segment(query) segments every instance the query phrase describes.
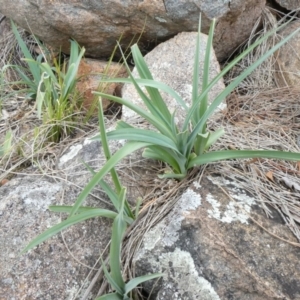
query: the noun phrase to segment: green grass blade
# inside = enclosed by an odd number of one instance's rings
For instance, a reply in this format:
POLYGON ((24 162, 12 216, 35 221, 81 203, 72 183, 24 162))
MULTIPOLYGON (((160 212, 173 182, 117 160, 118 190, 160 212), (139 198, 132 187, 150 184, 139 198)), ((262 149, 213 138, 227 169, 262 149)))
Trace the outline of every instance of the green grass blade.
MULTIPOLYGON (((131 125, 125 122, 125 121, 120 120, 118 121, 117 121, 116 125, 116 129, 123 129, 128 128, 126 129, 136 128, 131 125)), ((96 140, 101 141, 101 134, 100 134, 98 135, 97 135, 91 138, 91 140, 96 140)))
POLYGON ((94 92, 94 94, 108 99, 126 106, 127 107, 131 110, 135 112, 140 116, 149 122, 149 124, 153 125, 158 131, 167 136, 171 138, 174 138, 171 130, 156 117, 138 106, 132 103, 132 102, 122 98, 114 96, 99 92, 94 92))
MULTIPOLYGON (((197 36, 196 43, 196 47, 194 61, 193 77, 192 86, 192 103, 195 103, 197 99, 199 92, 198 94, 199 75, 199 63, 200 45, 200 41, 201 23, 201 15, 200 13, 199 19, 197 36)), ((195 115, 197 112, 196 110, 195 115)))
MULTIPOLYGON (((161 96, 158 90, 158 89, 147 86, 146 85, 146 89, 154 105, 163 116, 164 120, 165 119, 169 124, 171 119, 171 114, 165 102, 161 96)), ((153 80, 152 74, 151 73, 137 45, 138 44, 134 44, 131 48, 133 59, 135 63, 135 66, 139 74, 142 79, 148 79, 153 80)))
POLYGON ((117 120, 116 129, 121 129, 126 128, 128 129, 133 128, 135 127, 131 125, 125 122, 126 121, 119 120, 118 122, 117 120))
MULTIPOLYGON (((12 20, 11 21, 11 27, 13 32, 22 51, 26 59, 34 60, 30 52, 25 43, 21 37, 18 31, 16 26, 12 20)), ((40 75, 41 73, 39 68, 37 64, 29 61, 30 62, 27 62, 29 69, 34 79, 35 84, 39 84, 38 83, 40 79, 40 75)))
POLYGON ((225 150, 221 151, 217 151, 209 152, 195 158, 191 159, 188 165, 188 169, 192 168, 192 167, 213 162, 224 160, 233 159, 260 158, 277 159, 281 160, 300 161, 300 153, 294 153, 281 151, 263 150, 225 150))
MULTIPOLYGON (((99 107, 98 114, 99 128, 102 144, 103 150, 107 161, 108 160, 111 158, 111 153, 109 148, 107 136, 105 123, 104 119, 104 115, 102 103, 102 99, 99 99, 99 107)), ((116 189, 117 193, 120 193, 122 187, 118 177, 117 173, 113 167, 110 172, 116 189)))
MULTIPOLYGON (((111 158, 111 153, 109 148, 107 136, 105 123, 104 118, 104 114, 102 105, 102 101, 100 98, 99 103, 99 111, 98 115, 99 125, 99 129, 103 148, 103 150, 107 161, 111 158)), ((114 167, 110 170, 110 171, 112 179, 116 190, 118 195, 121 192, 122 186, 119 179, 118 175, 114 167)), ((134 218, 134 214, 131 210, 127 201, 125 201, 125 210, 128 217, 133 218, 134 218)), ((120 203, 116 203, 114 204, 117 210, 119 211, 120 207, 120 203)), ((114 196, 111 200, 114 201, 116 200, 114 196)))
POLYGON ((118 201, 118 196, 116 192, 103 180, 101 180, 100 179, 99 184, 104 191, 107 196, 108 196, 110 200, 113 204, 117 211, 119 212, 120 208, 120 203, 118 201))
POLYGON ((189 143, 193 142, 197 134, 206 123, 208 118, 209 118, 221 103, 238 85, 244 79, 256 68, 265 60, 281 47, 285 43, 293 36, 300 31, 300 28, 296 30, 281 41, 263 55, 256 61, 250 66, 232 82, 218 95, 206 111, 200 120, 195 127, 193 132, 190 136, 188 142, 189 143))
MULTIPOLYGON (((292 19, 286 23, 275 29, 267 33, 262 37, 257 40, 250 46, 244 51, 234 59, 226 66, 223 69, 209 84, 206 89, 202 89, 202 91, 198 97, 197 101, 190 108, 182 128, 183 131, 187 129, 189 125, 191 119, 194 113, 198 108, 199 104, 217 82, 222 78, 241 60, 255 48, 259 45, 266 40, 277 31, 278 31, 285 27, 292 19)), ((254 67, 252 71, 267 58, 273 54, 273 53, 300 30, 298 29, 278 44, 273 47, 277 48, 271 53, 269 53, 273 48, 268 51, 264 56, 264 58, 258 63, 256 62, 254 67)), ((238 85, 244 78, 238 80, 236 85, 238 85)), ((233 86, 227 95, 235 88, 233 86)), ((217 106, 213 109, 215 110, 218 105, 223 101, 221 100, 217 106)), ((250 70, 249 74, 252 72, 250 70)), ((210 116, 209 115, 206 119, 210 116)))
MULTIPOLYGON (((214 18, 211 23, 207 44, 205 55, 203 70, 203 75, 202 90, 205 90, 207 87, 209 82, 210 66, 211 50, 212 52, 213 47, 212 42, 213 44, 213 40, 215 25, 216 21, 214 18)), ((204 98, 202 100, 200 104, 200 110, 198 115, 198 119, 195 120, 194 124, 202 117, 204 113, 207 109, 208 101, 208 94, 206 94, 204 98)), ((204 133, 205 129, 206 128, 202 129, 201 133, 204 133)), ((198 95, 195 97, 197 97, 194 102, 196 102, 197 101, 198 95)))
MULTIPOLYGON (((152 80, 147 79, 135 78, 136 83, 141 86, 153 87, 166 93, 173 97, 180 106, 187 111, 188 107, 185 102, 175 90, 174 90, 169 86, 164 83, 152 80)), ((114 82, 132 84, 132 80, 129 78, 113 78, 111 79, 101 79, 102 82, 109 82, 116 83, 114 82)))
MULTIPOLYGON (((70 213, 72 208, 72 206, 64 205, 52 205, 54 206, 49 206, 48 209, 53 212, 66 213, 70 213)), ((90 211, 98 208, 90 207, 85 207, 81 206, 78 210, 78 214, 79 213, 87 211, 90 211)))
POLYGON ((117 294, 123 295, 124 293, 124 289, 121 289, 123 288, 119 286, 115 280, 108 271, 105 264, 100 256, 101 260, 102 266, 104 273, 105 276, 107 280, 112 287, 112 288, 116 290, 117 291, 116 295, 117 294))
MULTIPOLYGON (((110 262, 111 276, 122 291, 123 294, 125 290, 125 283, 122 276, 121 269, 122 269, 121 264, 121 248, 123 236, 125 232, 126 228, 126 223, 123 217, 124 214, 123 209, 123 205, 121 205, 120 211, 117 216, 114 220, 112 230, 112 234, 110 250, 110 262)), ((126 193, 126 189, 122 188, 119 199, 120 203, 124 204, 126 193)))
POLYGON ((79 54, 79 47, 78 43, 72 40, 71 41, 71 47, 70 56, 66 73, 64 77, 64 82, 62 90, 62 97, 65 98, 74 90, 77 79, 77 75, 80 62, 85 52, 85 48, 83 46, 79 54))
MULTIPOLYGON (((206 150, 212 145, 223 135, 224 135, 225 132, 223 128, 220 128, 213 132, 210 132, 209 138, 206 144, 206 146, 204 150, 206 150)), ((202 152, 201 153, 202 155, 202 152)))
POLYGON ((76 63, 78 56, 79 50, 78 52, 79 48, 79 47, 78 43, 73 40, 70 40, 70 45, 71 43, 70 50, 70 54, 69 58, 68 65, 69 66, 76 63))
POLYGON ((156 273, 154 274, 145 275, 135 278, 132 279, 126 284, 125 289, 125 293, 126 295, 140 284, 146 281, 148 281, 156 278, 161 277, 165 274, 161 273, 156 273))
MULTIPOLYGON (((127 63, 124 55, 120 46, 119 47, 122 54, 125 65, 131 81, 140 97, 151 113, 163 123, 167 128, 169 127, 169 123, 168 121, 161 111, 157 109, 156 101, 151 101, 148 97, 143 91, 137 83, 127 63)), ((134 52, 135 45, 130 49, 134 52)), ((152 75, 150 79, 154 79, 152 77, 152 75)), ((137 64, 136 62, 136 66, 137 68, 137 64)), ((142 55, 141 58, 143 59, 142 55)), ((151 94, 148 95, 151 96, 151 94)), ((151 99, 154 100, 156 99, 151 99)))
POLYGON ((100 216, 109 218, 114 219, 117 215, 116 213, 108 210, 102 209, 93 209, 95 210, 90 210, 82 212, 81 213, 74 216, 70 217, 66 220, 52 227, 45 231, 34 239, 23 249, 21 253, 24 253, 29 250, 40 244, 51 237, 65 229, 73 225, 91 218, 99 217, 100 216))
MULTIPOLYGON (((50 79, 54 82, 57 83, 57 78, 54 72, 52 67, 47 63, 42 63, 38 65, 42 72, 47 74, 47 75, 52 78, 50 79)), ((34 62, 37 64, 35 61, 34 62)))
POLYGON ((0 156, 3 156, 10 153, 12 145, 12 140, 13 136, 12 134, 12 130, 8 130, 5 135, 4 141, 1 147, 0 148, 0 156))
POLYGON ((202 154, 207 147, 207 144, 209 140, 210 134, 211 133, 207 132, 204 134, 198 134, 195 142, 194 143, 194 152, 195 152, 197 156, 202 154))
POLYGON ((136 128, 132 128, 128 129, 124 128, 125 129, 118 129, 111 131, 107 133, 107 139, 110 140, 127 140, 132 141, 145 142, 150 144, 157 145, 164 147, 169 148, 177 152, 179 152, 177 147, 173 140, 159 133, 149 130, 136 128))
MULTIPOLYGON (((55 212, 64 213, 68 213, 69 215, 72 210, 73 206, 49 206, 49 210, 55 212)), ((82 206, 78 209, 77 213, 81 213, 87 211, 91 211, 96 209, 98 208, 90 207, 86 207, 82 206)), ((125 215, 124 216, 124 221, 125 219, 126 223, 131 224, 133 221, 133 219, 125 215)))
POLYGON ((110 173, 111 168, 115 167, 118 162, 122 159, 128 155, 141 148, 149 146, 149 144, 147 143, 133 142, 131 143, 127 143, 113 155, 105 164, 99 172, 98 171, 96 175, 94 175, 90 181, 85 187, 78 197, 75 203, 71 212, 70 216, 72 216, 77 212, 79 208, 85 200, 88 195, 99 182, 109 171, 110 173))

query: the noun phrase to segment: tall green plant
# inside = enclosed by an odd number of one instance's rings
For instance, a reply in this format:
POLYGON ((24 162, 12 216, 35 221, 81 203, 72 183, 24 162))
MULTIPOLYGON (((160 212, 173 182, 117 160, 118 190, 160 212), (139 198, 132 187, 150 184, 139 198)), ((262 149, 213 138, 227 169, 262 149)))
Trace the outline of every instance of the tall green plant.
POLYGON ((27 58, 28 63, 36 63, 42 72, 41 78, 38 86, 36 100, 38 117, 43 119, 43 124, 48 124, 52 127, 48 135, 51 141, 58 142, 65 130, 67 134, 72 130, 72 122, 74 119, 74 112, 78 104, 78 94, 76 90, 77 75, 80 62, 84 54, 85 50, 83 47, 79 52, 79 46, 75 41, 71 41, 70 56, 68 62, 59 63, 60 59, 54 59, 54 67, 51 67, 48 62, 35 62, 27 58))
POLYGON ((207 120, 222 102, 238 85, 247 76, 260 64, 277 50, 300 30, 300 28, 281 41, 249 67, 224 89, 214 100, 211 105, 208 105, 207 96, 212 87, 237 63, 259 44, 275 32, 271 32, 258 40, 230 63, 210 82, 208 80, 210 56, 215 25, 215 20, 213 20, 210 28, 204 61, 202 89, 198 91, 199 73, 200 23, 197 38, 194 66, 192 97, 192 104, 189 109, 181 97, 173 90, 165 84, 155 81, 137 45, 132 46, 132 53, 136 68, 141 78, 135 78, 126 64, 130 78, 107 79, 106 82, 115 82, 130 83, 134 85, 147 110, 136 105, 130 101, 122 98, 97 92, 95 94, 112 100, 128 107, 143 118, 156 129, 156 131, 136 128, 123 121, 118 122, 115 130, 107 133, 107 138, 111 140, 127 140, 129 144, 135 142, 148 143, 143 153, 143 157, 165 162, 172 170, 160 176, 164 178, 173 178, 182 179, 187 175, 187 171, 196 166, 222 160, 244 158, 252 158, 256 157, 289 160, 300 160, 300 154, 280 151, 260 150, 228 150, 208 152, 210 146, 225 133, 222 128, 213 132, 207 131, 207 120), (180 129, 175 123, 175 113, 170 112, 159 91, 163 91, 174 97, 186 112, 186 117, 180 129), (147 93, 143 92, 142 87, 146 88, 147 93))
MULTIPOLYGON (((80 47, 75 41, 71 41, 69 60, 61 62, 61 56, 57 59, 53 57, 53 61, 48 61, 42 53, 36 58, 33 57, 26 44, 19 33, 15 24, 11 21, 12 29, 20 48, 24 56, 24 60, 27 64, 27 68, 15 65, 8 65, 4 68, 13 68, 22 80, 11 83, 14 85, 18 84, 25 87, 22 91, 26 93, 27 97, 36 100, 37 114, 39 118, 43 120, 43 123, 50 126, 48 133, 48 139, 57 143, 64 133, 69 134, 73 127, 74 113, 79 105, 79 95, 76 90, 77 74, 80 62, 86 49, 80 47)), ((43 46, 37 41, 40 47, 43 46)))
POLYGON ((28 68, 23 67, 15 65, 6 65, 5 68, 12 68, 16 70, 21 80, 17 82, 13 82, 12 84, 15 85, 17 84, 25 86, 24 92, 26 92, 26 96, 29 98, 35 99, 37 94, 39 84, 41 80, 43 71, 39 67, 38 63, 41 63, 43 59, 43 55, 41 53, 35 60, 26 44, 23 40, 16 26, 12 20, 11 22, 11 27, 20 48, 24 56, 24 60, 27 60, 27 64, 28 68))

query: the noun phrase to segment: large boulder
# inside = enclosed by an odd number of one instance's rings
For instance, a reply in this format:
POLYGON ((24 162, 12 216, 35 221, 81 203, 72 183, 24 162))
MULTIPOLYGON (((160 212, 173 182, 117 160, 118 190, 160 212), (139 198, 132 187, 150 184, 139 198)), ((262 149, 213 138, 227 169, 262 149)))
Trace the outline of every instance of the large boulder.
MULTIPOLYGON (((299 55, 300 51, 300 33, 298 33, 284 45, 276 52, 274 56, 275 60, 275 68, 276 72, 274 73, 275 81, 278 87, 285 87, 289 86, 298 87, 300 80, 300 59, 299 55)), ((278 33, 283 38, 287 36, 296 30, 300 27, 300 21, 294 21, 286 26, 283 30, 278 33)))
MULTIPOLYGON (((47 206, 61 203, 63 195, 67 195, 65 203, 70 204, 75 200, 78 190, 73 184, 65 185, 61 182, 38 176, 27 176, 13 179, 0 188, 1 201, 0 206, 0 299, 73 299, 76 294, 82 295, 80 291, 82 286, 86 288, 90 280, 85 281, 90 271, 99 258, 99 250, 104 250, 110 239, 110 232, 111 222, 99 218, 90 220, 72 227, 61 235, 57 235, 25 254, 20 256, 21 250, 36 236, 61 221, 61 215, 49 211, 47 206)), ((88 201, 89 205, 96 205, 95 201, 88 201)))
POLYGON ((298 0, 275 0, 279 5, 288 10, 296 10, 300 8, 300 1, 298 0))
POLYGON ((144 235, 142 245, 135 258, 135 265, 138 275, 147 273, 164 272, 163 278, 156 282, 148 282, 144 284, 145 290, 151 295, 150 299, 162 300, 183 299, 192 300, 196 299, 215 300, 249 300, 300 299, 300 262, 299 245, 290 231, 282 222, 281 218, 277 212, 272 211, 273 219, 268 219, 257 206, 256 199, 244 190, 235 182, 218 177, 205 176, 197 178, 186 190, 167 216, 144 235), (290 240, 291 244, 283 240, 290 240))
POLYGON ((218 59, 223 60, 238 46, 248 38, 255 23, 265 5, 266 0, 236 0, 214 1, 206 0, 198 2, 183 0, 145 1, 130 0, 122 1, 118 0, 106 1, 61 1, 35 0, 13 1, 5 0, 0 2, 0 12, 14 20, 22 27, 33 33, 52 46, 60 48, 65 52, 69 52, 69 39, 72 38, 87 48, 86 55, 93 57, 105 57, 110 56, 117 41, 122 37, 121 45, 125 47, 129 45, 133 38, 142 34, 140 42, 145 51, 160 42, 166 40, 182 31, 196 31, 200 12, 202 13, 202 31, 207 34, 210 22, 213 17, 218 19, 215 38, 215 48, 218 59))

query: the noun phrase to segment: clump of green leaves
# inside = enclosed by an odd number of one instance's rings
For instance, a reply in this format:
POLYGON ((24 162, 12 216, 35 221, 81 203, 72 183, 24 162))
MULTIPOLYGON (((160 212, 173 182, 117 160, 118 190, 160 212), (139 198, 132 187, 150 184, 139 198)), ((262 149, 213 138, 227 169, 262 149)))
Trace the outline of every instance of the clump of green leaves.
POLYGON ((60 59, 54 59, 54 67, 52 67, 46 62, 41 63, 37 62, 38 66, 42 72, 41 78, 38 86, 36 100, 38 117, 43 119, 43 123, 51 126, 51 129, 48 135, 51 141, 58 142, 63 134, 69 134, 73 126, 74 116, 79 100, 78 94, 75 87, 76 86, 78 67, 86 49, 82 48, 79 52, 79 46, 75 41, 71 41, 71 48, 69 60, 60 64, 60 59))
MULTIPOLYGON (((126 106, 147 121, 156 130, 151 130, 136 128, 123 121, 119 121, 115 129, 107 134, 108 139, 115 140, 127 140, 129 145, 135 142, 148 143, 142 156, 152 159, 162 161, 170 167, 171 171, 159 177, 182 179, 187 175, 188 170, 196 166, 222 160, 244 158, 252 158, 256 157, 289 160, 300 160, 300 154, 277 151, 255 150, 228 150, 209 152, 209 147, 225 133, 222 128, 213 132, 207 131, 207 121, 221 103, 238 85, 247 76, 260 64, 299 31, 299 29, 288 36, 263 55, 232 82, 208 105, 208 94, 214 85, 247 54, 274 32, 271 32, 258 40, 230 63, 210 82, 208 77, 215 21, 213 20, 210 29, 204 62, 202 89, 198 91, 199 73, 200 23, 198 33, 194 64, 194 70, 192 82, 192 105, 188 108, 181 97, 167 85, 154 80, 148 67, 137 45, 132 46, 132 55, 140 78, 135 78, 126 64, 130 78, 108 79, 107 82, 117 82, 130 83, 134 85, 147 110, 140 107, 128 100, 98 92, 96 94, 126 106), (186 118, 180 129, 175 122, 175 112, 170 112, 158 90, 164 91, 172 96, 186 112, 186 118), (141 88, 146 87, 146 94, 141 88)), ((125 146, 120 152, 126 154, 125 146)))
POLYGON ((68 61, 61 62, 61 57, 55 58, 51 61, 47 60, 45 55, 41 54, 34 58, 19 33, 14 23, 12 21, 12 29, 24 56, 24 60, 26 61, 28 68, 24 68, 20 66, 6 66, 14 68, 17 72, 21 80, 12 84, 25 86, 24 91, 27 97, 36 100, 37 114, 39 118, 43 120, 43 124, 50 126, 50 130, 48 130, 48 141, 58 142, 63 135, 69 134, 73 127, 74 115, 79 102, 79 96, 75 87, 77 79, 77 75, 79 64, 85 52, 84 48, 79 49, 79 45, 75 41, 71 41, 70 54, 68 61))

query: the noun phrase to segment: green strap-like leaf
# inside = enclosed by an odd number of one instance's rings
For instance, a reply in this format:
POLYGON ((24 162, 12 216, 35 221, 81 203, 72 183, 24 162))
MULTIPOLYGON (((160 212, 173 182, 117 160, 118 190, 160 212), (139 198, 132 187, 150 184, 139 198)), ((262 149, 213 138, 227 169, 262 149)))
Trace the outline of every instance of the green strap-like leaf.
POLYGON ((114 220, 112 230, 112 235, 110 249, 110 262, 111 276, 115 282, 124 294, 125 288, 125 283, 122 276, 121 269, 122 269, 121 262, 121 248, 123 236, 125 232, 126 228, 126 223, 123 218, 124 214, 124 204, 126 193, 126 189, 122 188, 119 199, 121 206, 120 211, 117 216, 114 220))
MULTIPOLYGON (((168 94, 175 99, 178 104, 184 109, 187 111, 188 107, 185 102, 175 90, 174 90, 169 86, 164 83, 153 80, 137 78, 135 78, 136 83, 141 86, 143 86, 152 87, 167 93, 168 94)), ((132 80, 129 78, 113 78, 111 79, 101 79, 102 82, 111 82, 115 83, 115 82, 132 84, 132 80)))
MULTIPOLYGON (((146 85, 146 89, 154 105, 158 112, 160 112, 168 124, 170 124, 171 116, 171 114, 168 108, 160 94, 158 90, 158 89, 147 86, 146 85)), ((134 44, 131 48, 133 59, 135 63, 135 66, 139 74, 142 79, 146 79, 153 80, 152 74, 151 73, 137 45, 138 44, 134 44)))
MULTIPOLYGON (((205 90, 207 87, 209 82, 210 66, 211 53, 213 48, 213 44, 212 46, 213 40, 214 32, 216 20, 214 18, 211 23, 211 24, 208 37, 207 45, 205 55, 203 70, 203 75, 202 90, 205 90)), ((202 100, 200 104, 200 108, 198 116, 199 117, 195 120, 194 124, 201 118, 207 109, 208 101, 208 94, 206 94, 202 100)), ((205 129, 204 130, 203 128, 202 133, 204 133, 205 129)), ((196 99, 194 102, 198 101, 196 99)))
POLYGON ((114 96, 99 92, 92 92, 97 95, 108 99, 126 106, 127 107, 131 110, 135 112, 140 116, 149 122, 149 124, 153 125, 158 131, 167 136, 171 138, 175 138, 173 136, 172 130, 164 124, 155 116, 149 113, 145 110, 134 104, 132 102, 122 98, 114 96))
POLYGON ((194 143, 194 151, 196 154, 197 155, 201 155, 207 147, 208 142, 210 137, 210 133, 208 131, 204 134, 199 133, 196 139, 194 143))
POLYGON ((109 210, 103 209, 92 209, 94 210, 89 210, 81 212, 81 213, 74 216, 70 217, 66 220, 52 227, 45 231, 34 239, 23 249, 21 253, 24 253, 29 250, 40 244, 51 237, 63 230, 73 225, 91 218, 99 217, 100 216, 109 218, 113 219, 118 215, 114 212, 109 210))
MULTIPOLYGON (((255 48, 259 45, 266 40, 277 31, 278 31, 285 27, 287 23, 291 22, 292 18, 288 22, 273 30, 265 34, 260 38, 256 40, 253 44, 246 49, 226 66, 223 69, 209 84, 206 89, 203 89, 199 96, 197 100, 190 108, 182 128, 183 131, 187 129, 189 125, 191 119, 194 113, 198 108, 202 100, 221 78, 222 78, 241 60, 255 48)), ((209 113, 208 109, 201 120, 201 124, 202 128, 204 123, 205 124, 208 118, 215 110, 230 92, 245 78, 257 67, 265 60, 281 47, 285 43, 296 34, 299 32, 300 28, 299 28, 281 41, 268 51, 260 58, 255 62, 239 76, 224 90, 222 96, 214 101, 214 106, 210 105, 209 110, 209 113)))
POLYGON ((118 162, 122 159, 128 155, 141 148, 146 147, 150 145, 149 143, 132 142, 126 144, 113 155, 105 164, 100 171, 95 174, 90 181, 85 187, 78 197, 73 207, 72 211, 70 215, 74 215, 85 200, 88 195, 104 176, 109 172, 110 172, 111 168, 115 167, 118 162))
POLYGON ((128 128, 130 129, 123 128, 125 129, 118 129, 108 132, 107 135, 108 140, 123 140, 134 141, 145 142, 150 144, 157 145, 172 149, 173 150, 177 152, 179 152, 179 151, 175 143, 169 138, 159 133, 150 130, 134 128, 128 128))
MULTIPOLYGON (((213 132, 210 132, 208 141, 206 142, 205 149, 203 150, 208 150, 210 146, 211 146, 223 135, 224 135, 225 132, 223 128, 220 128, 213 132)), ((203 153, 202 151, 201 153, 197 154, 199 155, 203 153)))
MULTIPOLYGON (((201 13, 199 16, 198 30, 197 34, 196 45, 194 61, 193 77, 192 92, 192 104, 196 102, 198 96, 199 74, 199 65, 200 47, 200 42, 201 24, 201 13)), ((197 111, 195 111, 195 114, 197 114, 197 111)))
POLYGON ((117 294, 123 295, 124 293, 124 289, 117 284, 115 280, 108 271, 105 264, 100 256, 101 260, 102 266, 104 274, 107 280, 111 286, 113 290, 116 290, 117 294))
MULTIPOLYGON (((49 210, 54 212, 67 213, 69 214, 71 211, 73 206, 60 206, 56 205, 58 206, 49 206, 49 210)), ((99 208, 89 207, 85 207, 81 206, 78 210, 77 213, 83 213, 81 212, 91 211, 99 208)), ((133 220, 133 219, 125 215, 124 214, 124 219, 128 224, 132 224, 133 220)))
POLYGON ((188 165, 188 169, 192 168, 192 167, 213 162, 224 160, 233 159, 260 158, 264 158, 275 159, 295 161, 300 161, 300 153, 294 153, 281 151, 263 150, 223 150, 221 151, 214 151, 203 154, 195 158, 191 159, 188 165))
POLYGON ((147 281, 157 278, 161 277, 165 274, 161 273, 157 273, 153 274, 145 275, 135 278, 131 279, 126 285, 125 288, 125 293, 126 295, 140 284, 147 281))
MULTIPOLYGON (((26 59, 34 60, 30 52, 22 38, 19 33, 16 26, 12 20, 11 21, 11 27, 14 34, 23 53, 26 59)), ((30 71, 33 76, 35 84, 37 85, 40 80, 41 71, 40 70, 38 65, 37 65, 35 61, 34 63, 29 61, 28 64, 30 71)))
POLYGON ((265 60, 281 47, 287 41, 298 32, 300 31, 300 27, 298 29, 284 39, 263 55, 257 60, 241 74, 222 91, 215 99, 206 111, 195 127, 195 129, 191 134, 189 138, 188 143, 193 143, 198 131, 205 126, 207 120, 213 113, 225 98, 237 87, 239 83, 243 80, 256 68, 265 60))

